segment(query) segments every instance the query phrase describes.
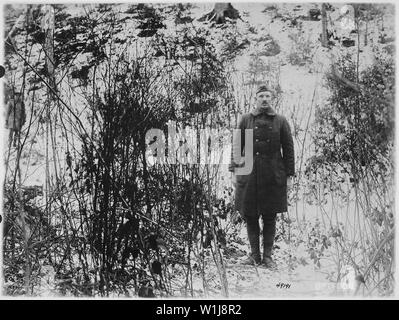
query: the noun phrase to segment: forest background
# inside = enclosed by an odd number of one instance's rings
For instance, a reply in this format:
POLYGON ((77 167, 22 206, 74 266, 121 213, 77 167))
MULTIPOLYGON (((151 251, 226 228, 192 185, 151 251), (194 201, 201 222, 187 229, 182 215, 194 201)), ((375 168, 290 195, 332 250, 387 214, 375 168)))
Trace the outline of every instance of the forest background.
MULTIPOLYGON (((2 294, 7 296, 216 297, 281 297, 334 295, 391 296, 394 289, 394 184, 395 8, 393 4, 250 3, 94 4, 8 5, 3 6, 4 62, 6 73, 3 90, 5 127, 2 131, 5 163, 2 207, 2 294), (248 251, 245 227, 233 209, 233 186, 226 165, 150 164, 145 133, 153 127, 166 132, 169 121, 176 121, 180 138, 184 143, 183 128, 234 128, 240 115, 254 108, 254 89, 261 83, 267 83, 278 92, 277 112, 285 115, 289 121, 295 142, 297 172, 289 198, 289 211, 279 215, 275 252, 279 272, 239 264, 248 251)), ((220 139, 214 147, 221 151, 228 149, 229 139, 220 139)))

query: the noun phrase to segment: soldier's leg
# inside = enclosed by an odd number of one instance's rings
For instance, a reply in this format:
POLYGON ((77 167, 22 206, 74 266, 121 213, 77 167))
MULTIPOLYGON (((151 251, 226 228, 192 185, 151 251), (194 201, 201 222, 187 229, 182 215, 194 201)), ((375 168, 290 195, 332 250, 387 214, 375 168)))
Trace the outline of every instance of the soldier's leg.
POLYGON ((260 264, 261 262, 260 251, 260 234, 259 219, 257 215, 255 216, 246 216, 246 223, 248 238, 251 250, 251 254, 249 258, 243 263, 247 264, 260 264))
POLYGON ((263 226, 263 257, 262 262, 268 267, 275 267, 275 264, 272 259, 272 252, 274 241, 276 230, 276 221, 277 213, 266 212, 262 214, 263 226))

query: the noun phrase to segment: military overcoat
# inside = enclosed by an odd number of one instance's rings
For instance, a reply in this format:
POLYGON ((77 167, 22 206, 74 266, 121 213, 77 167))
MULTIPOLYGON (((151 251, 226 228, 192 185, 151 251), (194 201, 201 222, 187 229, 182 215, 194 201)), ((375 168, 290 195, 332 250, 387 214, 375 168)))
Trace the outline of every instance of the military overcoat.
MULTIPOLYGON (((244 216, 253 216, 263 214, 283 212, 287 212, 287 176, 291 176, 295 174, 294 147, 290 127, 285 117, 277 114, 269 107, 264 109, 258 108, 249 113, 243 114, 239 121, 238 129, 241 129, 241 151, 243 156, 245 151, 245 129, 253 129, 253 164, 251 173, 247 175, 236 175, 235 202, 236 209, 244 216)), ((229 166, 231 171, 236 164, 233 163, 229 166)))

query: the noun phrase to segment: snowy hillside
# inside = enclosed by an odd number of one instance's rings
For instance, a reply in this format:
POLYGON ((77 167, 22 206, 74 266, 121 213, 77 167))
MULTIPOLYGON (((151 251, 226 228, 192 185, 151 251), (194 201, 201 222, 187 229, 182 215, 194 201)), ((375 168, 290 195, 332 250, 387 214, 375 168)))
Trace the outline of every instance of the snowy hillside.
POLYGON ((239 17, 230 12, 212 15, 214 4, 131 4, 5 5, 5 34, 9 36, 5 46, 6 88, 5 118, 10 123, 23 116, 16 111, 10 116, 11 102, 23 97, 25 118, 20 128, 8 126, 5 158, 6 166, 3 253, 5 291, 8 295, 69 296, 95 296, 224 297, 228 283, 230 298, 259 298, 348 295, 361 292, 342 284, 349 269, 364 277, 368 289, 361 283, 363 295, 392 294, 392 257, 393 195, 392 139, 384 139, 374 162, 356 158, 357 148, 373 150, 378 141, 366 136, 361 144, 352 135, 360 122, 356 106, 375 106, 378 128, 363 132, 389 132, 393 102, 394 80, 389 62, 395 55, 394 6, 390 4, 361 5, 329 4, 326 9, 327 46, 322 44, 322 4, 254 3, 232 3, 239 17), (259 83, 268 83, 279 93, 275 109, 288 119, 294 138, 297 174, 289 198, 289 212, 279 215, 275 254, 279 272, 241 266, 240 262, 249 250, 244 223, 235 221, 232 209, 233 186, 227 164, 211 167, 184 166, 176 168, 149 165, 145 161, 145 134, 151 127, 166 131, 168 120, 176 120, 180 126, 234 128, 240 115, 254 108, 254 90, 259 83), (345 162, 330 146, 340 145, 353 157, 345 162), (289 283, 291 288, 282 289, 279 283, 289 283), (385 78, 379 74, 387 62, 385 78), (380 89, 375 84, 379 81, 386 87, 380 89))

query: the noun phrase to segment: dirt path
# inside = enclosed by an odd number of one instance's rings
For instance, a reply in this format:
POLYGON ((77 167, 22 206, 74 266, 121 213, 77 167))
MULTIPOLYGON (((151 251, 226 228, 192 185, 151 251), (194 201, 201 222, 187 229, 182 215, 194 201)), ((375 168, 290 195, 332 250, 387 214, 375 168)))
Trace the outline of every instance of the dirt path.
MULTIPOLYGON (((330 282, 327 278, 327 269, 316 267, 314 263, 310 262, 306 254, 297 248, 290 248, 291 251, 297 262, 289 264, 287 259, 288 253, 288 246, 281 242, 278 243, 280 248, 275 251, 274 258, 278 266, 276 272, 261 266, 252 266, 242 264, 243 260, 248 256, 248 251, 246 240, 243 238, 241 243, 231 243, 224 250, 224 259, 229 289, 229 298, 234 299, 266 299, 315 298, 337 296, 338 294, 335 283, 330 282), (309 261, 306 263, 301 263, 297 261, 309 261)), ((221 294, 221 289, 219 283, 219 277, 215 263, 209 259, 206 273, 209 280, 209 296, 220 298, 224 298, 221 294)))
POLYGON ((229 292, 231 298, 239 298, 246 299, 250 298, 261 299, 289 298, 296 297, 317 297, 321 295, 328 295, 332 292, 326 292, 326 285, 322 285, 328 283, 323 274, 314 270, 312 266, 299 267, 290 272, 287 267, 279 263, 277 272, 261 267, 249 266, 238 264, 227 264, 227 274, 229 282, 229 292))

